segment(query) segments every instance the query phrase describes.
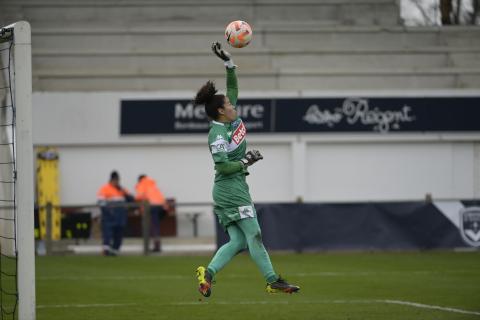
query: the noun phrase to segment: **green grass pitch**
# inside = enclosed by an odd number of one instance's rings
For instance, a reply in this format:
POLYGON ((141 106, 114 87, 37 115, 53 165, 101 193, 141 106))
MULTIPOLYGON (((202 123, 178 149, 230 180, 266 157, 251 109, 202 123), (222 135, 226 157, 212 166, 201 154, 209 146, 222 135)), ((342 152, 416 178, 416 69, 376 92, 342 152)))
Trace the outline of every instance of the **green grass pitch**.
POLYGON ((210 256, 153 256, 149 257, 133 256, 108 257, 92 256, 36 257, 37 320, 73 319, 134 319, 138 320, 155 319, 321 319, 367 320, 372 319, 416 319, 429 320, 480 319, 480 252, 401 252, 395 253, 331 253, 309 254, 271 254, 275 269, 291 282, 302 286, 299 294, 269 294, 265 292, 265 284, 256 267, 246 254, 239 255, 218 275, 210 298, 202 298, 196 289, 194 273, 197 266, 207 264, 210 256))

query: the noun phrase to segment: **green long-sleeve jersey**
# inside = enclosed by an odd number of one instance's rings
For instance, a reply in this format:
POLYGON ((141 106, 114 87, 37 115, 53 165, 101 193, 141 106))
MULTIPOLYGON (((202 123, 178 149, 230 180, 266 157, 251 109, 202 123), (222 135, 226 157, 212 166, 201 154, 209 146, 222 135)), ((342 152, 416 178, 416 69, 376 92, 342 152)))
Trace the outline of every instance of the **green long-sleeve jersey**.
MULTIPOLYGON (((237 119, 230 123, 223 123, 216 121, 211 122, 208 138, 208 142, 216 170, 215 181, 218 181, 234 177, 234 176, 248 174, 240 160, 245 156, 246 150, 246 128, 241 118, 237 116, 237 119)), ((235 69, 231 69, 227 68, 227 96, 233 106, 236 106, 238 95, 238 84, 235 69)))

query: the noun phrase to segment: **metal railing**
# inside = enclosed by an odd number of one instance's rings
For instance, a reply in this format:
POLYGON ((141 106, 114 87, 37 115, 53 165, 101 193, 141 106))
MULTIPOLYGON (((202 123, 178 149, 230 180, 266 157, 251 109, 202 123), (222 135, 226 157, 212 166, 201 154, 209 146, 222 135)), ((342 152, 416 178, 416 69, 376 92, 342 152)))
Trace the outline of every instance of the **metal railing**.
MULTIPOLYGON (((34 209, 45 209, 46 215, 46 220, 45 235, 43 239, 45 246, 45 254, 47 255, 52 254, 53 243, 52 236, 52 217, 54 208, 62 210, 69 209, 94 209, 104 207, 114 208, 117 207, 124 208, 128 210, 139 210, 142 212, 141 217, 141 225, 143 244, 143 255, 149 255, 150 252, 149 247, 150 243, 151 205, 147 200, 143 202, 132 202, 110 203, 103 205, 98 204, 78 205, 53 205, 52 203, 48 203, 44 206, 38 206, 34 209)), ((186 213, 185 215, 192 224, 194 237, 198 237, 198 219, 201 215, 200 211, 186 213)), ((179 207, 212 206, 208 203, 184 203, 182 204, 174 204, 170 214, 173 215, 178 216, 176 209, 179 207)))

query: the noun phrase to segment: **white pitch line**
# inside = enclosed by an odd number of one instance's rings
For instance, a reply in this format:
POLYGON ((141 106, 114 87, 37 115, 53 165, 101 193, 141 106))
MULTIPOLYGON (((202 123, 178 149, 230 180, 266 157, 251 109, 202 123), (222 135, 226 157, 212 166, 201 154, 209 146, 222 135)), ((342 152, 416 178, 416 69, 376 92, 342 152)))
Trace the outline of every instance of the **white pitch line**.
POLYGON ((459 313, 465 314, 476 315, 480 316, 480 312, 473 311, 469 311, 461 309, 447 307, 443 307, 434 305, 429 305, 412 302, 407 301, 395 300, 380 300, 381 302, 390 304, 394 304, 410 306, 416 307, 418 308, 431 309, 450 312, 459 313))
MULTIPOLYGON (((455 308, 430 305, 407 301, 385 299, 387 300, 326 300, 304 301, 287 301, 289 300, 275 301, 262 300, 252 301, 237 301, 233 302, 227 301, 200 301, 161 303, 160 305, 182 306, 193 305, 206 305, 210 304, 221 305, 268 305, 291 304, 369 304, 390 304, 401 305, 431 310, 435 310, 480 316, 480 312, 476 311, 472 311, 455 308)), ((136 305, 135 303, 116 304, 112 303, 113 304, 74 304, 52 305, 38 305, 37 309, 54 308, 84 308, 119 307, 124 307, 136 305)))
POLYGON ((236 302, 220 301, 179 302, 173 302, 166 305, 175 305, 179 306, 184 305, 206 305, 210 304, 221 305, 231 305, 235 304, 240 305, 265 305, 272 304, 270 305, 287 304, 361 304, 391 304, 402 305, 419 308, 466 314, 480 316, 480 312, 475 311, 471 311, 455 308, 437 306, 417 303, 413 302, 397 300, 328 300, 306 301, 269 301, 262 300, 258 301, 238 301, 236 302))
POLYGON ((136 305, 135 303, 115 304, 111 303, 113 304, 73 304, 53 305, 37 305, 36 307, 37 309, 54 308, 88 308, 109 307, 124 307, 129 306, 136 305))
POLYGON ((160 275, 156 276, 51 276, 37 277, 37 280, 49 281, 54 280, 66 280, 70 281, 74 280, 81 281, 90 281, 113 280, 150 280, 183 279, 193 279, 193 274, 192 276, 172 275, 160 275))

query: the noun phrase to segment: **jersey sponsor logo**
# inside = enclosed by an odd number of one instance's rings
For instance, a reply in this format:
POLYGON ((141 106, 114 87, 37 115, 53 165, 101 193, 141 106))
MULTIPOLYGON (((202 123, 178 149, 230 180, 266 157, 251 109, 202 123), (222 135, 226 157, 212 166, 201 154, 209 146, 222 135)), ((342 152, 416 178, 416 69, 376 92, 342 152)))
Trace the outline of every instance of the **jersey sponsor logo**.
POLYGON ((237 145, 239 145, 244 139, 246 135, 246 128, 243 122, 243 120, 235 131, 232 136, 232 142, 233 142, 237 145))
POLYGON ((242 206, 238 208, 239 210, 240 217, 241 219, 248 218, 252 218, 254 217, 254 213, 253 206, 242 206))
POLYGON ((211 153, 214 154, 222 152, 227 152, 227 147, 228 143, 222 138, 217 140, 211 144, 210 145, 211 153))

